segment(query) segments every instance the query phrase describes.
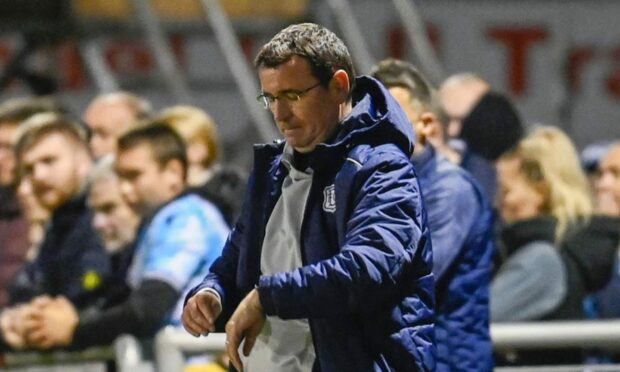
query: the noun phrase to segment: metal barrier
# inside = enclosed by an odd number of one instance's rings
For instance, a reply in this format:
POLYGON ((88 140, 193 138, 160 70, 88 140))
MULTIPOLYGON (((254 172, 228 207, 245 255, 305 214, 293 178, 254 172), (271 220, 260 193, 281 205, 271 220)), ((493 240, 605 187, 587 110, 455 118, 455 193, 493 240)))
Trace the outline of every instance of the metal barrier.
POLYGON ((170 327, 166 327, 156 335, 154 350, 156 367, 158 372, 181 371, 185 362, 185 353, 191 353, 220 352, 224 350, 225 346, 225 334, 221 333, 213 333, 205 337, 195 338, 182 329, 170 327))
MULTIPOLYGON (((156 369, 159 372, 182 371, 188 354, 215 353, 223 351, 225 347, 225 333, 213 333, 206 337, 195 338, 180 328, 166 327, 155 336, 154 349, 155 367, 149 362, 143 360, 141 343, 134 336, 124 335, 118 338, 112 347, 99 347, 77 352, 60 351, 47 353, 9 353, 4 356, 8 367, 13 368, 35 365, 48 365, 80 363, 115 360, 118 372, 150 372, 156 369)), ((512 323, 491 324, 491 334, 495 349, 512 348, 556 348, 573 347, 588 348, 595 347, 620 349, 620 320, 532 322, 512 323)), ((496 372, 522 372, 526 371, 541 372, 597 372, 620 371, 620 365, 580 365, 574 366, 522 367, 497 367, 496 372)))
MULTIPOLYGON (((620 347, 620 320, 578 321, 499 323, 491 325, 491 334, 495 348, 531 348, 598 347, 611 348, 620 347)), ((225 335, 219 333, 211 334, 206 337, 195 338, 183 330, 176 328, 166 328, 157 334, 155 344, 155 359, 158 371, 162 372, 182 370, 184 362, 184 353, 215 352, 224 350, 225 335)), ((526 371, 545 372, 561 372, 586 371, 590 372, 605 371, 620 371, 620 366, 608 365, 585 365, 581 366, 525 367, 496 368, 497 372, 522 372, 526 371)))
POLYGON ((559 321, 537 322, 497 323, 491 325, 491 334, 493 342, 495 348, 547 348, 552 347, 556 348, 573 347, 620 347, 620 320, 599 320, 595 321, 559 321))

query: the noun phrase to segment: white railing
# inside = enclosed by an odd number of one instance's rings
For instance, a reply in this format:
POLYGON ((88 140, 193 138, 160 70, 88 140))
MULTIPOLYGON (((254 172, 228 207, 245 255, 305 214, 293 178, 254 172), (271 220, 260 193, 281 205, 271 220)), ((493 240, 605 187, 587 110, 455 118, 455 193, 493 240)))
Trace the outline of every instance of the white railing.
POLYGON ((599 320, 595 321, 559 321, 537 322, 502 323, 492 324, 491 329, 492 340, 495 348, 545 348, 552 347, 556 348, 573 347, 620 347, 620 320, 599 320))
MULTIPOLYGON (((600 320, 598 321, 572 321, 505 323, 491 324, 491 334, 495 349, 516 348, 557 348, 572 347, 587 348, 596 347, 620 350, 620 320, 600 320)), ((79 352, 25 353, 9 353, 4 357, 9 366, 22 366, 32 364, 56 364, 60 362, 68 363, 115 359, 118 372, 144 372, 153 371, 153 365, 143 360, 141 345, 134 336, 123 335, 116 340, 113 348, 95 348, 79 352)), ((154 347, 155 368, 159 372, 182 371, 187 355, 205 353, 217 353, 223 351, 225 346, 225 334, 213 333, 206 337, 195 338, 180 328, 167 327, 160 331, 155 338, 154 347)), ((516 368, 510 367, 499 368, 495 371, 507 372, 528 371, 547 372, 594 371, 620 371, 620 365, 596 366, 583 366, 521 367, 516 368)))

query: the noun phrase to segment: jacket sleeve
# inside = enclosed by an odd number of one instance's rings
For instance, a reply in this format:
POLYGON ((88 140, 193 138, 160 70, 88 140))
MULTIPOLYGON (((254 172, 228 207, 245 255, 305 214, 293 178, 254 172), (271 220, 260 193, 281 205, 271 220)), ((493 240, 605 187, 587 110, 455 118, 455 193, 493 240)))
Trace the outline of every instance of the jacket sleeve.
POLYGON ((71 347, 80 349, 89 346, 110 344, 120 335, 126 333, 141 337, 152 337, 163 324, 166 317, 174 307, 180 294, 168 282, 152 279, 147 279, 135 290, 131 293, 126 301, 113 307, 102 310, 91 308, 81 313, 79 323, 75 331, 71 347))
POLYGON ((405 288, 411 288, 422 276, 432 276, 430 250, 422 239, 427 239, 422 224, 422 203, 415 174, 407 157, 385 151, 377 154, 360 169, 356 176, 361 178, 355 183, 352 209, 347 224, 345 239, 339 253, 328 259, 289 272, 260 277, 258 288, 261 302, 267 315, 276 315, 283 319, 317 317, 328 317, 333 315, 370 312, 399 296, 410 295, 405 288))
POLYGON ((473 227, 483 213, 482 204, 472 183, 456 177, 451 179, 447 179, 443 186, 433 193, 425 194, 425 205, 427 206, 428 220, 433 249, 433 272, 436 282, 440 282, 446 271, 452 264, 461 251, 473 227))
POLYGON ((491 321, 496 322, 535 320, 542 318, 559 306, 568 291, 565 266, 559 253, 552 244, 544 242, 533 242, 521 248, 506 261, 492 282, 490 295, 491 315, 491 321))
MULTIPOLYGON (((248 208, 250 196, 248 192, 254 188, 248 186, 247 188, 242 211, 244 211, 235 225, 227 239, 221 254, 214 262, 209 269, 209 273, 200 284, 190 290, 184 300, 184 307, 188 300, 201 290, 208 288, 215 290, 219 295, 222 302, 223 312, 218 318, 216 325, 216 331, 222 331, 226 321, 237 307, 239 301, 239 296, 236 292, 236 281, 239 256, 239 248, 246 232, 247 221, 249 218, 248 208)), ((249 180, 249 185, 253 185, 255 178, 253 173, 249 180)))

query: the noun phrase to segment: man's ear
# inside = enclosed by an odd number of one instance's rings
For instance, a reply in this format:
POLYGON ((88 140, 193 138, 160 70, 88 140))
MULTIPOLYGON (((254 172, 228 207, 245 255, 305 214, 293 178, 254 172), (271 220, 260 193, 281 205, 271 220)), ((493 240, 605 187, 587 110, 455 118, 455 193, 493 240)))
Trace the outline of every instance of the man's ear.
POLYGON ((185 170, 183 164, 177 159, 171 159, 165 164, 164 169, 164 177, 168 177, 175 188, 180 188, 181 191, 185 186, 185 170))
POLYGON ((437 135, 437 131, 440 130, 439 123, 435 114, 431 112, 425 112, 420 115, 419 122, 419 131, 424 139, 427 140, 437 135))
POLYGON ((345 70, 340 69, 335 72, 329 84, 329 90, 337 97, 338 103, 344 103, 348 98, 351 87, 350 80, 348 75, 345 70))

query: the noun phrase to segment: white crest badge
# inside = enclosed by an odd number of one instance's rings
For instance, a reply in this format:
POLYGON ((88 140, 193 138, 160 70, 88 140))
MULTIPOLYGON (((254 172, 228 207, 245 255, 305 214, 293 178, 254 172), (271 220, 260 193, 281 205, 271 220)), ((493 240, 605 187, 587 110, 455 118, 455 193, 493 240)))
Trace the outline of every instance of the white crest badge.
POLYGON ((324 198, 323 207, 324 211, 331 213, 334 213, 336 210, 335 188, 334 184, 333 184, 326 187, 323 192, 324 194, 324 198))

